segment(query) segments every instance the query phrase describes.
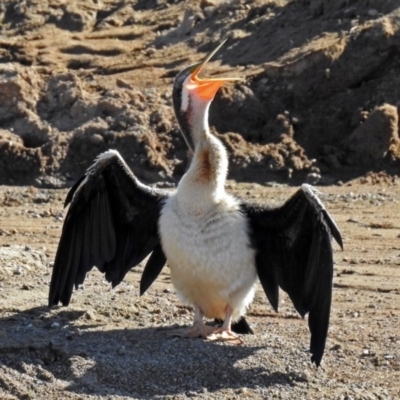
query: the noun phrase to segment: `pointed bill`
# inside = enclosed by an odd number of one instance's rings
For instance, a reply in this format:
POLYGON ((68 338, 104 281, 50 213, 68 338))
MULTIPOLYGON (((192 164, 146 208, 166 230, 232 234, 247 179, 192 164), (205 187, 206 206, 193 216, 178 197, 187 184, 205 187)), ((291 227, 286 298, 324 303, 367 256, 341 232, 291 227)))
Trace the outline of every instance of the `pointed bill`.
POLYGON ((218 90, 225 82, 232 81, 238 81, 242 79, 238 78, 233 78, 229 77, 225 78, 199 78, 198 75, 206 64, 214 55, 226 42, 225 40, 221 43, 205 57, 203 61, 193 66, 192 68, 190 81, 196 89, 200 97, 206 100, 212 100, 218 90))

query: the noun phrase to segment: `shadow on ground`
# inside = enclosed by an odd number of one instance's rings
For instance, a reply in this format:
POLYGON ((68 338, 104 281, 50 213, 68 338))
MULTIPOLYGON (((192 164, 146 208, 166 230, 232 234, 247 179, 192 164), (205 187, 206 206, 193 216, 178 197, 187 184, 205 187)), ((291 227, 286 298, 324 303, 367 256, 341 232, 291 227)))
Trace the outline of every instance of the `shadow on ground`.
POLYGON ((50 384, 60 386, 60 390, 83 394, 102 395, 122 395, 143 398, 166 395, 176 395, 192 392, 204 393, 218 390, 260 386, 267 387, 274 385, 291 385, 295 381, 301 381, 304 377, 295 373, 276 372, 266 358, 264 367, 253 367, 245 360, 263 349, 263 347, 235 346, 223 345, 200 340, 187 340, 168 336, 169 328, 112 329, 93 323, 75 325, 73 322, 84 317, 85 312, 77 311, 49 311, 47 307, 35 307, 8 317, 0 319, 0 364, 50 384), (167 378, 160 382, 160 376, 167 378))

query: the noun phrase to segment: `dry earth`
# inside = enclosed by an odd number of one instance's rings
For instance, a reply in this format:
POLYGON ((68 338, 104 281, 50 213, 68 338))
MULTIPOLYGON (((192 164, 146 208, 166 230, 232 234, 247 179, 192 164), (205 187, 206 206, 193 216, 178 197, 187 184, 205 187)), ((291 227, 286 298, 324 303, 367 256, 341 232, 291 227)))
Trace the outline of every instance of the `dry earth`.
MULTIPOLYGON (((132 271, 121 285, 112 290, 97 271, 90 272, 84 290, 75 291, 71 306, 49 310, 46 306, 50 274, 63 217, 62 202, 67 190, 3 187, 0 191, 0 245, 0 399, 164 398, 267 399, 395 399, 400 397, 400 220, 398 212, 400 200, 399 179, 375 174, 340 186, 323 187, 323 200, 341 229, 345 247, 343 252, 335 245, 335 274, 331 326, 322 367, 317 369, 312 366, 307 351, 309 340, 307 322, 298 317, 286 296, 282 296, 279 314, 273 312, 260 287, 248 314, 256 333, 245 337, 245 345, 239 346, 168 337, 168 331, 174 326, 190 325, 193 312, 181 305, 173 292, 167 267, 143 298, 138 296, 138 284, 142 267, 132 271)), ((296 189, 285 185, 238 184, 232 181, 228 185, 231 192, 277 206, 296 189)))
POLYGON ((261 182, 270 179, 300 183, 305 179, 327 184, 371 171, 398 170, 400 150, 398 108, 400 104, 400 9, 398 0, 312 0, 201 0, 144 0, 128 1, 106 0, 11 0, 0 3, 0 171, 0 184, 31 184, 44 187, 68 186, 87 168, 98 153, 112 147, 119 150, 138 176, 148 182, 176 182, 186 167, 186 148, 180 137, 172 109, 171 93, 173 79, 182 68, 198 60, 225 38, 227 43, 204 73, 241 77, 243 81, 222 89, 211 107, 210 120, 231 152, 231 178, 261 182))
POLYGON ((400 12, 398 0, 254 0, 199 0, 140 0, 130 1, 104 0, 12 0, 0 2, 0 184, 29 186, 1 186, 0 193, 0 399, 91 398, 170 398, 395 399, 400 397, 400 193, 398 171, 400 164, 399 125, 400 85, 400 12), (137 296, 141 267, 129 274, 126 280, 113 291, 95 270, 67 308, 47 309, 46 304, 51 268, 63 220, 62 202, 67 188, 91 163, 96 154, 111 147, 118 149, 141 180, 148 183, 173 186, 187 166, 186 150, 176 125, 171 99, 172 81, 181 68, 200 59, 225 37, 228 42, 204 74, 239 76, 244 81, 222 89, 211 106, 210 119, 214 131, 228 147, 231 165, 229 187, 235 193, 279 205, 305 180, 322 184, 325 203, 341 228, 345 245, 344 253, 335 247, 335 278, 331 328, 322 367, 315 370, 309 363, 307 323, 297 317, 286 296, 282 296, 279 315, 273 312, 260 289, 248 315, 256 331, 242 347, 167 337, 171 326, 189 324, 193 313, 178 302, 170 284, 167 268, 144 297, 137 296))

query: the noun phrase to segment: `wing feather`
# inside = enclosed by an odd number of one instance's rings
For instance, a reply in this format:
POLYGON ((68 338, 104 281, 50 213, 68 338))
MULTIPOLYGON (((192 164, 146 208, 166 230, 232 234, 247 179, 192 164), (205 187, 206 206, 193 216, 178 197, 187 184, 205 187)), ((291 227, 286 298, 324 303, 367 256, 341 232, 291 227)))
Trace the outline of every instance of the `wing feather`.
POLYGON ((319 365, 323 355, 328 330, 332 295, 333 265, 333 253, 331 241, 332 236, 343 249, 343 243, 339 230, 312 188, 308 185, 303 185, 287 202, 280 207, 273 209, 269 209, 263 206, 246 203, 242 205, 243 211, 248 217, 253 247, 256 249, 256 269, 263 288, 273 308, 277 311, 279 300, 279 287, 287 292, 299 314, 304 317, 309 312, 309 326, 311 334, 310 350, 312 354, 312 361, 319 365))
POLYGON ((140 287, 140 295, 143 295, 151 285, 157 277, 161 271, 166 262, 166 258, 163 252, 160 243, 155 248, 150 257, 145 267, 141 278, 140 287))
POLYGON ((81 260, 82 254, 82 247, 81 245, 83 236, 82 223, 83 222, 79 221, 73 237, 72 238, 73 244, 76 250, 74 252, 70 252, 70 256, 69 258, 70 262, 69 267, 69 272, 65 284, 65 288, 62 295, 61 302, 64 298, 68 297, 68 293, 72 292, 75 280, 75 277, 81 260))
POLYGON ((165 263, 165 257, 162 253, 158 231, 158 218, 163 203, 168 196, 167 192, 150 188, 140 183, 130 170, 116 151, 111 150, 102 154, 70 190, 66 198, 65 205, 70 204, 64 224, 53 268, 49 294, 49 306, 61 303, 65 305, 69 304, 73 289, 83 283, 88 272, 95 266, 105 274, 106 279, 112 283, 113 287, 119 284, 130 269, 139 263, 157 247, 158 263, 149 266, 154 281, 165 263))

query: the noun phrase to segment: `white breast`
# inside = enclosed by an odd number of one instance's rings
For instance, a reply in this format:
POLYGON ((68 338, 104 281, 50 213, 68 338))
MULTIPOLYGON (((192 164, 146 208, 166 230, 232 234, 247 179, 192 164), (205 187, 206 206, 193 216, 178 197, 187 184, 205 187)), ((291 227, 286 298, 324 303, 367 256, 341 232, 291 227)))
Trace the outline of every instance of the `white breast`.
POLYGON ((199 307, 206 316, 213 318, 224 318, 227 305, 234 309, 234 319, 243 314, 253 297, 253 288, 256 280, 255 259, 255 252, 250 247, 246 217, 239 211, 237 201, 228 195, 216 203, 207 207, 201 212, 194 213, 180 205, 175 193, 163 208, 159 223, 159 228, 163 249, 166 255, 171 272, 172 282, 180 298, 185 302, 199 307))

